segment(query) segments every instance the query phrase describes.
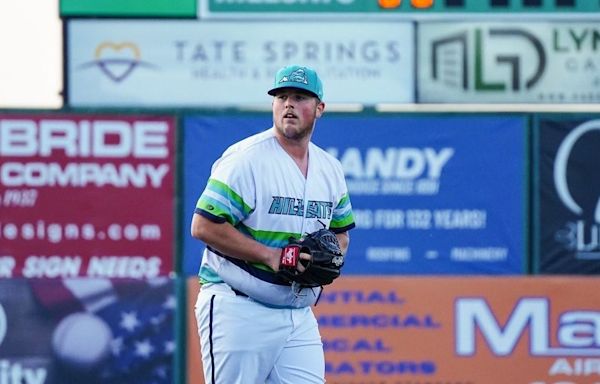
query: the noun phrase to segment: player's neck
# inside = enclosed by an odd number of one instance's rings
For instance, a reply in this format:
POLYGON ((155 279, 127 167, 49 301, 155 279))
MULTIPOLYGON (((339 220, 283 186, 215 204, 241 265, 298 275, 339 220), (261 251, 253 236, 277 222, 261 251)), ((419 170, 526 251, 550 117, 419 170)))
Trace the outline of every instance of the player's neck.
POLYGON ((308 138, 305 140, 289 140, 282 137, 278 136, 278 141, 283 149, 294 161, 304 176, 306 178, 308 170, 309 154, 308 148, 310 142, 308 138))

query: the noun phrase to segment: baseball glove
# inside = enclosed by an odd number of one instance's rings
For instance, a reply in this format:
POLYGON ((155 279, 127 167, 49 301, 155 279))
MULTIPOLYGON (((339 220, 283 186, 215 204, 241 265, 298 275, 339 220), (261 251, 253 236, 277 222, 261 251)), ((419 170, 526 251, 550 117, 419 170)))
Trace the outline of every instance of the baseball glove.
POLYGON ((306 287, 316 287, 330 284, 340 275, 340 271, 344 263, 344 257, 337 238, 333 232, 327 229, 322 229, 306 235, 300 239, 291 239, 289 244, 283 248, 280 260, 279 275, 289 282, 294 282, 306 287), (306 260, 298 258, 300 253, 306 253, 311 255, 311 260, 306 260), (300 262, 305 269, 302 272, 297 269, 300 262))

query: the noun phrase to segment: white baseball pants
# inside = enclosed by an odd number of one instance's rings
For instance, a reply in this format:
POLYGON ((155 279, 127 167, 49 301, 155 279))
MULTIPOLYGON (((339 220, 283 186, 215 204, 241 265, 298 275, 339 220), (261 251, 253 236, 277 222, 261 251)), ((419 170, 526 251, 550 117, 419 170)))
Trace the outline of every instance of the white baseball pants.
POLYGON ((324 384, 324 353, 317 322, 311 308, 286 309, 267 307, 245 296, 237 294, 226 284, 209 284, 202 287, 196 303, 195 311, 198 327, 205 380, 205 384, 324 384))

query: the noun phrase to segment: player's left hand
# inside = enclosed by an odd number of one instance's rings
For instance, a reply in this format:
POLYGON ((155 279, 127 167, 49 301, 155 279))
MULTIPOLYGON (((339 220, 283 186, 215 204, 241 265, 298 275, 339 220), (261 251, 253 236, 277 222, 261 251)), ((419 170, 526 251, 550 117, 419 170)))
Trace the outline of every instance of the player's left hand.
POLYGON ((322 229, 307 235, 299 240, 292 239, 288 245, 282 249, 278 274, 286 280, 290 282, 296 282, 303 286, 314 287, 330 284, 340 275, 341 268, 344 264, 344 257, 337 238, 335 234, 327 229, 322 229))

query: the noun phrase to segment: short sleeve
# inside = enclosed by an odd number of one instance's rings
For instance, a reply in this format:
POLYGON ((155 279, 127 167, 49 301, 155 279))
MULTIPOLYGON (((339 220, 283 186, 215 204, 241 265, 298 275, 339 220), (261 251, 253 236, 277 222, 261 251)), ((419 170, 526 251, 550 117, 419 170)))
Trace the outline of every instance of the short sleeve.
POLYGON ((347 231, 355 227, 355 221, 352 209, 352 205, 350 199, 343 171, 341 164, 338 163, 336 170, 337 183, 340 187, 337 204, 335 206, 332 215, 332 219, 330 223, 330 229, 334 232, 339 233, 347 231))
POLYGON ((256 203, 255 194, 255 190, 252 170, 248 162, 244 162, 240 155, 230 155, 220 159, 213 165, 211 175, 204 190, 197 202, 195 212, 202 215, 212 221, 217 222, 227 222, 235 226, 249 216, 254 209, 256 203))

